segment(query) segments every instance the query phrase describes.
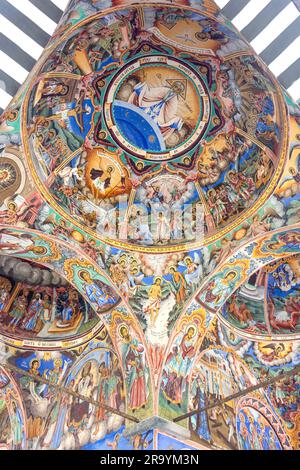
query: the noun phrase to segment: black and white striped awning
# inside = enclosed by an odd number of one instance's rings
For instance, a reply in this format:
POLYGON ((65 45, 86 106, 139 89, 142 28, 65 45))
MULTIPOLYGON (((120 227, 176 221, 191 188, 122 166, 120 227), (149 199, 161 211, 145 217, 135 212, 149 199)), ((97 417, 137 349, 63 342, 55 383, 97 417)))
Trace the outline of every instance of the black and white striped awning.
MULTIPOLYGON (((300 100, 300 0, 215 0, 225 14, 243 34, 295 100, 300 100)), ((0 62, 1 66, 0 77, 0 110, 4 109, 25 79, 39 57, 58 23, 63 11, 68 4, 68 0, 0 0, 1 27, 0 40, 0 62)))

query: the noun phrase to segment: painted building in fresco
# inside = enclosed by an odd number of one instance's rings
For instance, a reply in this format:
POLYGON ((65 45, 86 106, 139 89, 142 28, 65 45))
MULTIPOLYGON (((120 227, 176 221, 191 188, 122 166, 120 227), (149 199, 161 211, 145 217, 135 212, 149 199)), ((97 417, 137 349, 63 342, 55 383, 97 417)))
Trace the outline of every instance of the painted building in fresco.
POLYGON ((230 22, 222 16, 212 0, 143 1, 117 0, 71 0, 56 32, 25 84, 1 117, 0 202, 0 449, 166 449, 241 449, 286 450, 299 448, 299 373, 247 394, 247 388, 292 370, 299 364, 300 310, 300 110, 230 22), (239 397, 207 410, 208 403, 225 398, 242 391, 239 397), (193 415, 175 424, 173 420, 191 411, 193 415), (62 392, 63 387, 75 393, 62 392))

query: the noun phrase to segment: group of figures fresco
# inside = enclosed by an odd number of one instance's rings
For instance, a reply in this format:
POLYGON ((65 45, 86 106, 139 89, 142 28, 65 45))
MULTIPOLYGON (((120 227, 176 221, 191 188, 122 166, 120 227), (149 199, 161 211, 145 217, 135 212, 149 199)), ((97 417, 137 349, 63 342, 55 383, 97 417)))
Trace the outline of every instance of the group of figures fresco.
POLYGON ((282 450, 281 444, 274 430, 264 416, 254 409, 249 407, 239 411, 237 428, 239 433, 239 437, 240 447, 245 450, 282 450))
POLYGON ((253 275, 248 282, 232 295, 223 307, 222 315, 231 322, 231 324, 248 332, 277 335, 287 334, 288 333, 295 334, 299 331, 300 325, 300 300, 299 279, 300 271, 299 256, 293 256, 293 257, 281 260, 264 268, 253 275))
POLYGON ((1 302, 0 306, 1 318, 1 329, 3 334, 32 338, 48 338, 67 337, 91 328, 100 322, 90 307, 75 288, 63 286, 59 287, 47 286, 33 286, 29 284, 14 282, 12 278, 0 277, 1 291, 1 302))
MULTIPOLYGON (((299 417, 299 374, 239 398, 233 398, 224 403, 207 409, 209 405, 243 391, 260 382, 274 377, 286 370, 290 370, 299 360, 299 342, 285 342, 283 348, 275 348, 271 342, 259 343, 245 340, 217 321, 212 321, 198 352, 191 354, 192 362, 191 367, 182 374, 181 382, 185 382, 185 387, 179 403, 173 402, 173 407, 166 408, 166 403, 170 401, 170 387, 162 386, 160 401, 161 412, 167 419, 178 415, 176 407, 180 408, 181 415, 188 410, 193 413, 187 421, 193 440, 201 444, 208 443, 219 448, 253 450, 276 450, 290 448, 290 440, 296 444, 298 433, 297 415, 299 417)), ((167 385, 174 381, 175 366, 171 371, 166 360, 164 371, 167 385)))
POLYGON ((120 0, 72 0, 35 70, 0 119, 0 449, 137 449, 299 449, 299 372, 248 394, 247 388, 292 370, 299 365, 300 291, 300 111, 258 57, 211 0, 146 1, 120 0), (190 411, 191 416, 179 422, 177 435, 156 429, 144 430, 143 421, 156 415, 171 421, 190 411), (209 404, 237 393, 242 395, 207 410, 209 404))

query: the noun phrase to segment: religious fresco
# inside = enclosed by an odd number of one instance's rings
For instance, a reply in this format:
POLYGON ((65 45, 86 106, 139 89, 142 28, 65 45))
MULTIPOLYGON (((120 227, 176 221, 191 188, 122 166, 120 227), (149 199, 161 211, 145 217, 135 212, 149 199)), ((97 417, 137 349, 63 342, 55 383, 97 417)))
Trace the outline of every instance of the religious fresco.
POLYGON ((4 368, 0 367, 0 419, 1 423, 0 442, 0 450, 20 450, 26 448, 27 444, 26 439, 27 439, 26 430, 26 416, 24 411, 24 407, 20 391, 14 379, 4 368))
MULTIPOLYGON (((273 259, 282 259, 282 246, 284 245, 286 250, 291 250, 291 253, 298 251, 299 245, 296 240, 298 236, 298 232, 289 232, 283 233, 279 232, 270 238, 262 237, 261 240, 250 244, 239 255, 235 265, 235 269, 232 268, 234 258, 230 259, 229 263, 225 264, 223 269, 205 285, 201 287, 200 292, 197 297, 197 302, 191 303, 181 316, 175 325, 175 332, 169 340, 167 347, 167 358, 176 347, 176 335, 181 333, 181 325, 189 322, 190 313, 194 311, 195 318, 202 323, 201 316, 204 311, 206 319, 205 323, 207 328, 211 320, 213 314, 217 313, 219 317, 229 328, 235 324, 225 319, 224 313, 224 309, 219 307, 240 285, 244 284, 243 289, 247 292, 254 279, 258 279, 262 276, 257 272, 259 266, 263 266, 273 259), (283 240, 289 240, 289 246, 282 244, 283 240), (266 247, 271 247, 272 252, 266 251, 266 247), (256 259, 255 263, 253 260, 253 255, 256 259)), ((248 337, 251 341, 254 338, 263 339, 267 336, 266 322, 263 317, 263 328, 265 334, 259 329, 253 328, 253 321, 248 329, 243 328, 243 336, 248 337)), ((248 309, 245 310, 243 303, 241 303, 240 309, 234 301, 235 297, 224 305, 231 305, 232 312, 241 311, 245 317, 248 309)), ((234 332, 230 328, 229 333, 234 335, 234 332)), ((241 323, 239 323, 239 331, 241 334, 241 323)), ((290 337, 291 333, 287 333, 286 338, 290 337)), ((201 338, 203 335, 204 329, 201 333, 201 338)))
MULTIPOLYGON (((256 427, 255 420, 267 428, 268 438, 272 435, 273 441, 269 439, 270 448, 274 445, 276 434, 281 445, 276 448, 293 448, 298 449, 299 415, 299 373, 291 377, 266 386, 261 392, 255 391, 250 397, 243 397, 235 402, 235 430, 238 448, 243 449, 247 445, 253 448, 253 443, 249 434, 249 425, 256 427), (250 419, 242 416, 240 421, 238 414, 239 404, 244 401, 250 409, 249 413, 250 419), (243 431, 240 437, 240 426, 243 431)), ((253 335, 252 342, 242 337, 236 332, 229 329, 218 320, 211 323, 203 340, 199 355, 200 359, 207 351, 216 350, 221 354, 234 357, 229 363, 230 369, 233 364, 239 364, 239 371, 238 376, 234 376, 234 382, 246 382, 245 377, 253 384, 275 378, 285 372, 292 370, 299 363, 300 345, 298 340, 290 342, 286 340, 279 342, 270 341, 256 342, 253 335)), ((223 415, 224 411, 224 405, 207 412, 213 416, 220 416, 219 422, 224 425, 223 415)), ((262 450, 266 449, 267 443, 265 437, 261 436, 260 425, 256 429, 259 435, 256 445, 262 450)), ((198 395, 202 392, 202 396, 206 397, 209 393, 209 381, 201 380, 198 395)), ((203 419, 201 428, 204 432, 212 421, 203 419)), ((201 415, 205 418, 205 414, 201 415)))
POLYGON ((127 409, 134 414, 144 418, 148 415, 153 405, 152 386, 152 378, 150 374, 148 351, 141 336, 137 330, 134 323, 128 317, 127 313, 124 309, 120 308, 118 310, 114 310, 109 321, 111 335, 117 344, 120 354, 120 360, 123 367, 125 378, 125 384, 127 400, 127 409))
POLYGON ((299 322, 300 309, 299 298, 300 291, 299 288, 299 265, 300 257, 294 257, 279 265, 273 272, 272 272, 268 280, 268 287, 267 297, 270 301, 268 313, 270 324, 273 332, 296 332, 300 329, 299 322))
POLYGON ((39 62, 0 119, 0 449, 166 450, 201 449, 299 449, 299 373, 278 379, 299 366, 300 156, 300 110, 239 33, 211 0, 146 1, 120 0, 72 0, 39 62), (148 425, 146 420, 161 417, 170 429, 148 425), (236 393, 241 396, 206 410, 207 405, 236 393), (247 388, 271 380, 266 386, 248 394, 247 388), (177 422, 172 422, 187 413, 192 415, 177 422))
POLYGON ((72 363, 72 356, 70 353, 48 352, 29 352, 16 352, 8 358, 8 364, 17 367, 20 371, 16 376, 16 380, 21 391, 23 399, 27 421, 27 444, 29 448, 38 448, 39 444, 45 437, 48 431, 49 418, 49 414, 55 413, 55 409, 52 403, 56 401, 57 391, 52 385, 57 385, 61 380, 72 363), (23 370, 35 377, 48 379, 51 385, 30 379, 27 375, 22 375, 23 370))
MULTIPOLYGON (((233 399, 198 414, 193 414, 182 423, 192 431, 192 438, 203 444, 207 442, 222 449, 257 449, 266 450, 291 448, 291 442, 297 442, 297 416, 299 412, 299 404, 297 398, 297 376, 291 380, 275 383, 275 388, 279 387, 277 395, 272 384, 264 390, 256 391, 247 397, 233 399), (294 423, 284 428, 281 419, 277 416, 279 403, 277 403, 282 389, 281 402, 282 412, 280 416, 284 416, 283 407, 285 410, 285 419, 292 413, 294 423), (291 396, 283 406, 284 399, 283 394, 287 391, 289 383, 294 384, 294 388, 290 387, 291 396)), ((205 335, 189 379, 189 410, 195 412, 202 409, 215 400, 220 400, 247 389, 260 381, 277 375, 288 369, 299 360, 299 343, 285 343, 286 353, 277 351, 265 366, 261 363, 261 357, 269 343, 258 343, 247 341, 226 329, 221 323, 213 321, 205 335)))
POLYGON ((101 322, 91 307, 77 291, 61 277, 50 271, 36 265, 25 263, 14 257, 1 257, 0 259, 3 275, 0 276, 0 332, 4 341, 20 344, 21 339, 24 346, 41 348, 41 343, 49 342, 49 347, 58 347, 64 339, 74 339, 82 337, 81 341, 85 342, 85 335, 94 330, 99 330, 101 322))
POLYGON ((153 7, 135 8, 111 13, 109 23, 101 13, 90 22, 73 28, 70 38, 63 36, 43 62, 39 75, 31 84, 25 100, 23 133, 26 152, 35 181, 60 214, 99 238, 152 246, 195 241, 198 236, 194 227, 180 230, 178 212, 188 203, 191 207, 191 222, 197 205, 204 214, 204 237, 208 238, 220 228, 228 227, 251 208, 263 192, 269 191, 277 177, 283 161, 280 157, 286 134, 284 105, 271 76, 249 53, 248 47, 244 42, 241 59, 231 60, 229 43, 238 39, 237 34, 228 27, 195 12, 185 13, 172 8, 153 7), (243 114, 256 101, 256 112, 249 122, 243 114), (190 38, 181 32, 187 20, 190 26, 190 38), (239 95, 239 103, 233 102, 234 93, 239 95), (223 58, 221 51, 225 44, 228 49, 223 58))
POLYGON ((299 294, 299 256, 295 255, 266 266, 251 277, 248 282, 235 292, 225 304, 222 310, 222 316, 234 326, 250 333, 255 333, 275 336, 276 335, 292 334, 296 336, 299 329, 299 317, 300 313, 299 294))
MULTIPOLYGON (((222 264, 221 269, 206 283, 205 288, 202 286, 198 295, 198 300, 202 305, 206 305, 211 311, 218 311, 224 303, 237 288, 255 274, 259 267, 266 265, 274 260, 282 258, 282 254, 289 255, 297 255, 299 251, 300 246, 299 242, 300 238, 299 229, 294 230, 278 231, 274 231, 272 236, 265 235, 259 239, 248 244, 235 255, 230 256, 226 262, 222 264)), ((262 276, 257 276, 259 280, 262 276)))
POLYGON ((8 450, 9 448, 10 442, 12 438, 12 432, 10 420, 7 407, 5 401, 1 399, 1 403, 0 407, 1 409, 0 413, 1 427, 0 448, 2 450, 8 450))
MULTIPOLYGON (((65 399, 63 403, 58 404, 57 417, 53 424, 52 440, 49 439, 52 448, 69 449, 80 448, 90 443, 94 443, 99 441, 113 430, 119 429, 124 420, 119 416, 112 415, 103 408, 96 408, 91 404, 79 398, 70 396, 65 399)), ((82 395, 92 398, 96 401, 107 404, 120 410, 124 409, 124 402, 123 379, 122 372, 118 365, 118 358, 110 350, 100 349, 94 349, 76 363, 65 380, 65 386, 72 389, 82 395)))
POLYGON ((56 240, 31 231, 23 231, 7 228, 1 229, 0 240, 0 248, 3 254, 8 256, 17 255, 18 258, 36 262, 38 261, 44 265, 54 268, 57 273, 71 282, 76 279, 76 285, 81 291, 99 314, 105 312, 115 306, 120 302, 120 298, 111 286, 111 282, 107 278, 103 272, 90 257, 90 261, 78 257, 78 251, 74 251, 71 246, 57 244, 56 240))
POLYGON ((109 268, 112 279, 120 289, 123 298, 127 299, 144 332, 152 362, 152 366, 155 371, 159 370, 164 350, 174 326, 186 301, 193 295, 203 276, 203 256, 198 252, 193 252, 193 254, 169 255, 157 257, 144 257, 140 259, 136 256, 124 253, 109 256, 106 263, 109 268))
MULTIPOLYGON (((68 449, 81 448, 89 442, 97 442, 113 429, 119 429, 124 420, 121 416, 112 415, 106 410, 95 406, 98 402, 124 409, 123 375, 118 363, 118 358, 111 348, 111 342, 103 329, 97 339, 91 342, 86 350, 81 347, 70 351, 56 352, 47 351, 41 352, 20 352, 13 348, 6 354, 8 371, 12 367, 17 368, 14 377, 17 387, 23 398, 25 409, 25 419, 23 415, 23 430, 26 434, 29 448, 42 449, 64 448, 68 449), (75 392, 75 397, 57 391, 59 386, 65 389, 69 389, 75 392), (76 397, 76 394, 87 397, 93 400, 94 405, 76 397)), ((3 371, 1 383, 4 389, 9 382, 3 371)))
POLYGON ((282 445, 278 436, 274 428, 262 413, 254 408, 245 406, 240 408, 237 415, 237 430, 240 449, 247 450, 282 450, 282 445))
MULTIPOLYGON (((0 143, 0 186, 1 190, 0 203, 0 223, 22 227, 30 227, 33 223, 38 213, 42 203, 40 195, 36 193, 31 179, 26 176, 27 167, 24 161, 23 155, 15 145, 15 140, 16 134, 11 135, 11 141, 6 138, 10 134, 1 134, 2 140, 0 143), (7 143, 9 145, 2 146, 7 143)), ((1 133, 4 126, 0 125, 1 133)), ((9 115, 7 119, 12 119, 9 115)))
POLYGON ((159 402, 161 409, 161 413, 167 417, 175 417, 178 412, 187 410, 188 404, 188 396, 189 376, 191 368, 206 331, 209 326, 211 321, 211 316, 207 315, 204 309, 196 305, 192 304, 188 309, 186 317, 178 323, 171 344, 167 350, 167 354, 162 371, 160 389, 161 389, 159 402))
MULTIPOLYGON (((299 341, 279 343, 265 341, 265 342, 254 343, 252 347, 248 349, 245 359, 249 366, 260 380, 276 377, 285 370, 291 370, 295 365, 299 363, 300 351, 299 341)), ((286 432, 294 446, 298 449, 299 415, 299 374, 295 374, 294 376, 268 386, 266 390, 269 400, 272 405, 285 425, 286 432)))
MULTIPOLYGON (((191 379, 190 398, 190 410, 200 409, 213 400, 218 400, 234 394, 238 391, 255 384, 256 382, 243 363, 233 355, 221 349, 207 349, 201 356, 194 367, 191 379)), ((190 418, 190 428, 200 439, 233 449, 237 447, 236 424, 236 413, 234 401, 226 403, 223 407, 216 407, 212 410, 195 415, 190 418)))

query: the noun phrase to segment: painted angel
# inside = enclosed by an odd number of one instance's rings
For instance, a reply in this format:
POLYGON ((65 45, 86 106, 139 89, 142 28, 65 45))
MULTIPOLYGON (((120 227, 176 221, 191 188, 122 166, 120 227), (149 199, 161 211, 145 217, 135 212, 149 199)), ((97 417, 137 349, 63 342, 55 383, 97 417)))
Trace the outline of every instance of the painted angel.
POLYGON ((193 290, 199 284, 204 275, 202 262, 200 257, 198 253, 196 252, 191 256, 187 256, 184 260, 184 261, 178 264, 185 267, 184 277, 188 286, 190 286, 193 290))

